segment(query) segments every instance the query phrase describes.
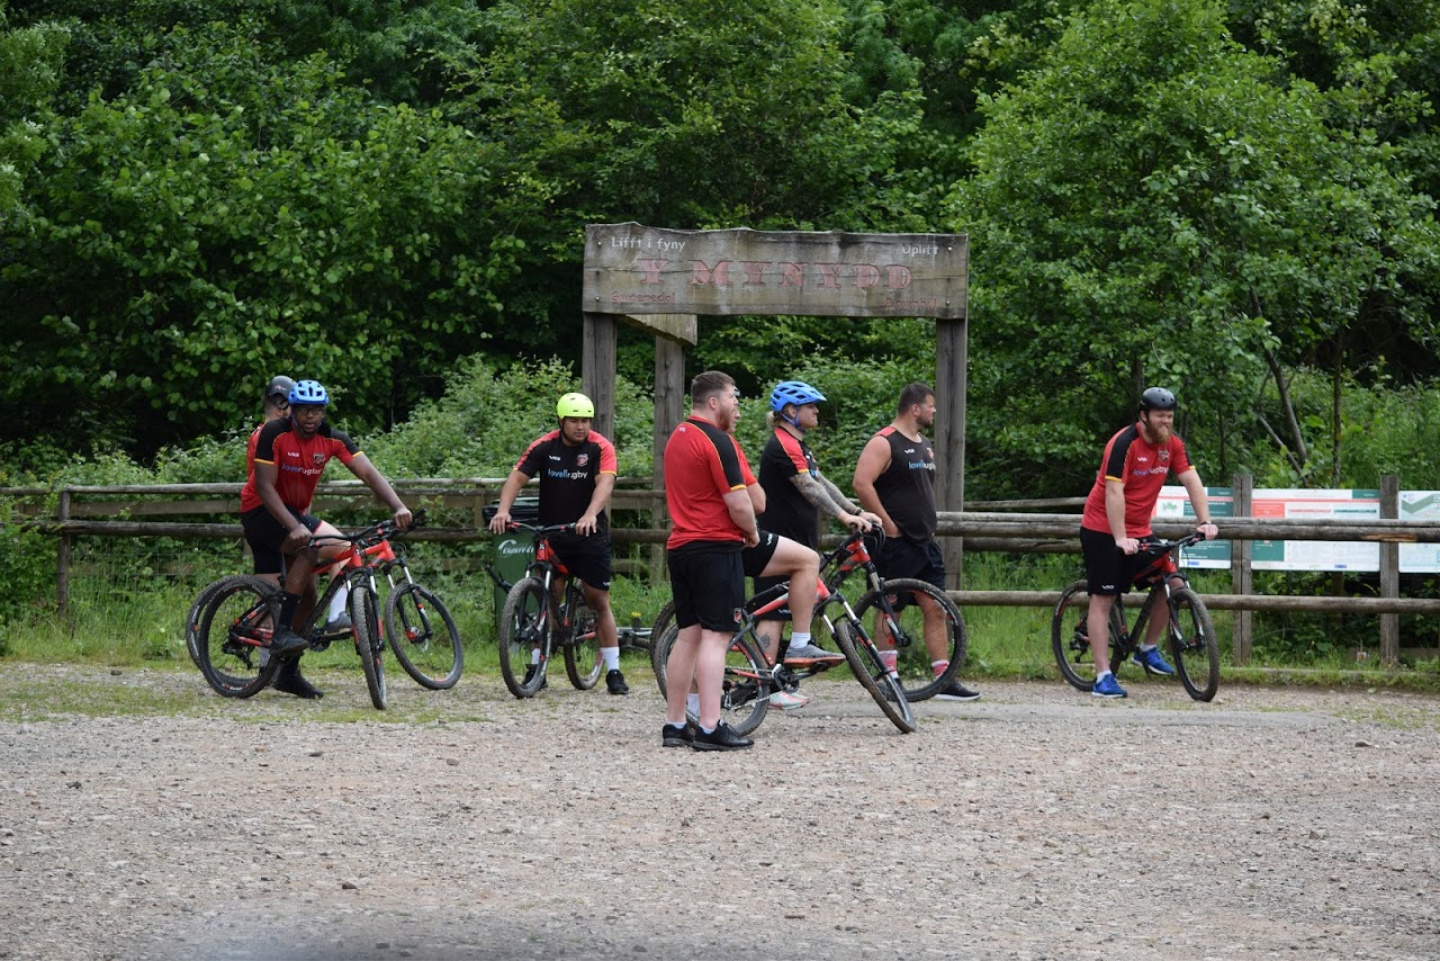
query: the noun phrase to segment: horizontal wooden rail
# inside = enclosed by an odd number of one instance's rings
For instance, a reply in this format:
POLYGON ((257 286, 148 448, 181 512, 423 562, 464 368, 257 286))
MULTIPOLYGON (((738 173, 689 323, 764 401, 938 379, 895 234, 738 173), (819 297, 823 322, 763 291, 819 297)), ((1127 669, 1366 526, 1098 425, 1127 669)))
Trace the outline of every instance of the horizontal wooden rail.
MULTIPOLYGON (((1208 608, 1219 610, 1243 610, 1281 612, 1356 613, 1371 614, 1440 614, 1440 599, 1322 596, 1203 594, 1202 599, 1208 608)), ((961 606, 993 606, 1054 607, 1061 595, 1061 591, 974 591, 963 590, 946 592, 961 606)))

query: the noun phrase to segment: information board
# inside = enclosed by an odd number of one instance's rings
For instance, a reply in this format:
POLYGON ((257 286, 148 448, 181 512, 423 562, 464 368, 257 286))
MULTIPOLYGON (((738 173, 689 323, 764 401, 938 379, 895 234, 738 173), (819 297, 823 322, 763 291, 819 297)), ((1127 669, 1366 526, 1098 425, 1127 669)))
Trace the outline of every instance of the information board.
MULTIPOLYGON (((1345 571, 1376 572, 1379 568, 1379 548, 1375 542, 1255 540, 1250 548, 1254 570, 1345 571)), ((1252 498, 1252 516, 1256 518, 1300 518, 1312 520, 1334 519, 1339 520, 1376 519, 1380 518, 1380 495, 1378 490, 1368 489, 1342 490, 1256 489, 1252 498)))
MULTIPOLYGON (((1399 498, 1399 516, 1401 520, 1410 520, 1434 523, 1440 520, 1440 491, 1401 491, 1399 498)), ((1440 543, 1408 544, 1402 543, 1399 548, 1399 564, 1401 573, 1440 573, 1440 543)))
MULTIPOLYGON (((1227 569, 1231 564, 1231 541, 1217 539, 1200 543, 1182 551, 1178 563, 1182 568, 1227 569)), ((1196 521, 1196 515, 1190 503, 1186 489, 1182 486, 1164 486, 1153 514, 1154 518, 1168 520, 1184 520, 1193 526, 1196 521)), ((1223 518, 1232 517, 1234 504, 1233 489, 1226 487, 1206 487, 1211 519, 1223 531, 1223 518)))

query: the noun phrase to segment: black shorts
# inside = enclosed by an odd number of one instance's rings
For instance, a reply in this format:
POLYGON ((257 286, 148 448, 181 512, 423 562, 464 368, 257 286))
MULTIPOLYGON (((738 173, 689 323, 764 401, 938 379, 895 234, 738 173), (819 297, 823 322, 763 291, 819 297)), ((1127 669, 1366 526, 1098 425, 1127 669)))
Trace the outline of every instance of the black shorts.
MULTIPOLYGON (((284 569, 281 547, 290 530, 283 525, 263 505, 241 514, 242 529, 253 554, 254 574, 281 574, 284 569)), ((287 510, 309 530, 313 533, 321 522, 317 516, 287 506, 287 510)))
POLYGON ((609 537, 604 537, 602 549, 596 550, 596 544, 586 543, 586 550, 562 550, 552 544, 556 557, 569 572, 594 589, 609 592, 613 575, 613 557, 609 537))
POLYGON ((741 609, 744 603, 744 572, 741 553, 733 542, 693 542, 666 553, 675 607, 675 624, 682 629, 698 623, 705 630, 733 633, 739 629, 741 609))
POLYGON ((942 591, 946 590, 944 562, 938 543, 932 539, 921 544, 903 537, 886 538, 882 547, 874 556, 874 561, 881 577, 886 579, 915 578, 929 583, 942 591))
MULTIPOLYGON (((1155 562, 1155 555, 1138 552, 1134 555, 1127 555, 1116 545, 1112 534, 1081 528, 1080 538, 1087 575, 1087 590, 1089 594, 1112 596, 1129 593, 1136 577, 1141 571, 1155 562)), ((1152 543, 1157 539, 1153 535, 1140 539, 1141 544, 1152 543)))
POLYGON ((772 558, 778 546, 779 535, 762 530, 758 530, 759 539, 756 546, 743 548, 741 552, 745 576, 751 578, 759 578, 772 558))

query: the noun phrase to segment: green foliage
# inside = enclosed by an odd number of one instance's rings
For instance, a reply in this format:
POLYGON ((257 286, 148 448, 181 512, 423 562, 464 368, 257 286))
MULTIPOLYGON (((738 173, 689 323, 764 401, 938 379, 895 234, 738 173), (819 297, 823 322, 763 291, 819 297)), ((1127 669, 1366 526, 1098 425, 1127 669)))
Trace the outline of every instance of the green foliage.
POLYGON ((337 66, 322 57, 277 65, 249 25, 210 25, 197 34, 175 32, 130 93, 109 102, 95 97, 81 115, 51 122, 53 151, 39 169, 33 230, 18 241, 0 276, 0 288, 13 306, 0 323, 12 346, 0 395, 49 421, 145 449, 168 438, 213 430, 247 415, 263 381, 277 369, 336 386, 353 425, 375 425, 383 412, 412 403, 448 356, 486 336, 479 322, 502 312, 498 287, 513 274, 519 243, 503 225, 507 203, 489 197, 487 151, 463 130, 429 113, 382 105, 341 84, 337 66), (236 367, 254 382, 236 391, 236 367))
MULTIPOLYGON (((373 461, 391 476, 454 477, 505 477, 532 441, 556 427, 555 402, 564 392, 581 389, 580 380, 569 365, 556 359, 523 361, 501 370, 479 355, 461 360, 453 370, 442 398, 422 404, 406 422, 366 445, 373 461)), ((610 439, 616 445, 621 476, 650 474, 652 403, 632 382, 619 379, 615 398, 616 436, 610 439)))
POLYGON ((1088 447, 1127 421, 1140 388, 1152 381, 1175 387, 1189 418, 1186 429, 1202 465, 1243 463, 1248 452, 1235 442, 1254 431, 1246 406, 1269 374, 1266 353, 1294 361, 1359 329, 1371 313, 1396 312, 1408 318, 1417 339, 1428 340, 1428 319, 1405 285, 1428 280, 1436 263, 1437 239, 1429 198, 1413 193, 1391 168, 1393 150, 1364 135, 1330 126, 1330 103, 1313 86, 1285 79, 1278 63, 1243 50, 1227 36, 1222 11, 1215 3, 1106 0, 1070 18, 1060 39, 1022 79, 982 105, 988 121, 972 145, 977 174, 954 193, 955 229, 971 232, 974 261, 989 268, 977 274, 971 308, 988 320, 972 333, 972 354, 993 362, 972 367, 972 436, 984 437, 1031 488, 1074 490, 1082 486, 1070 465, 1089 465, 1088 447))
POLYGON ((0 0, 0 236, 22 218, 28 205, 25 199, 27 172, 43 154, 46 142, 34 117, 47 106, 58 84, 60 64, 68 36, 64 29, 50 22, 11 30, 7 24, 6 2, 0 0))

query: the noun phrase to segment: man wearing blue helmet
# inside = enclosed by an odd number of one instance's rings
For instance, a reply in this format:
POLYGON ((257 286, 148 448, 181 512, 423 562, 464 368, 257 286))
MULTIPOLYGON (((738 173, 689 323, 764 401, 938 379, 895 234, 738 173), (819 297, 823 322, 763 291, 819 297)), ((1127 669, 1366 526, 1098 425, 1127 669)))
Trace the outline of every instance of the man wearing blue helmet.
MULTIPOLYGON (((819 547, 819 516, 838 519, 844 525, 868 530, 880 520, 853 503, 820 471, 817 461, 804 441, 807 432, 818 425, 818 404, 826 399, 822 393, 803 381, 784 381, 771 392, 769 422, 774 432, 762 453, 759 477, 766 504, 762 522, 765 530, 792 539, 814 551, 819 547)), ((819 648, 812 640, 811 625, 805 617, 811 605, 796 605, 799 619, 794 620, 786 660, 794 661, 832 659, 840 656, 819 648)), ((764 640, 768 655, 775 656, 785 621, 792 620, 792 610, 788 606, 767 614, 757 627, 757 632, 764 640)), ((756 594, 782 581, 783 577, 756 577, 754 587, 756 594)))
MULTIPOLYGON (((313 535, 338 535, 340 531, 309 513, 314 491, 329 460, 336 457, 393 511, 396 523, 403 529, 410 526, 411 514, 386 480, 347 434, 335 429, 324 418, 330 400, 326 389, 314 380, 300 380, 289 393, 290 416, 268 422, 261 429, 255 449, 253 474, 241 492, 241 520, 246 539, 258 560, 263 556, 277 567, 282 554, 287 564, 279 619, 271 644, 271 656, 299 656, 309 643, 293 631, 293 623, 306 621, 316 599, 312 576, 317 564, 338 554, 348 546, 340 540, 315 549, 306 548, 313 535)), ((295 672, 286 670, 276 684, 280 689, 309 699, 323 696, 295 672)))

